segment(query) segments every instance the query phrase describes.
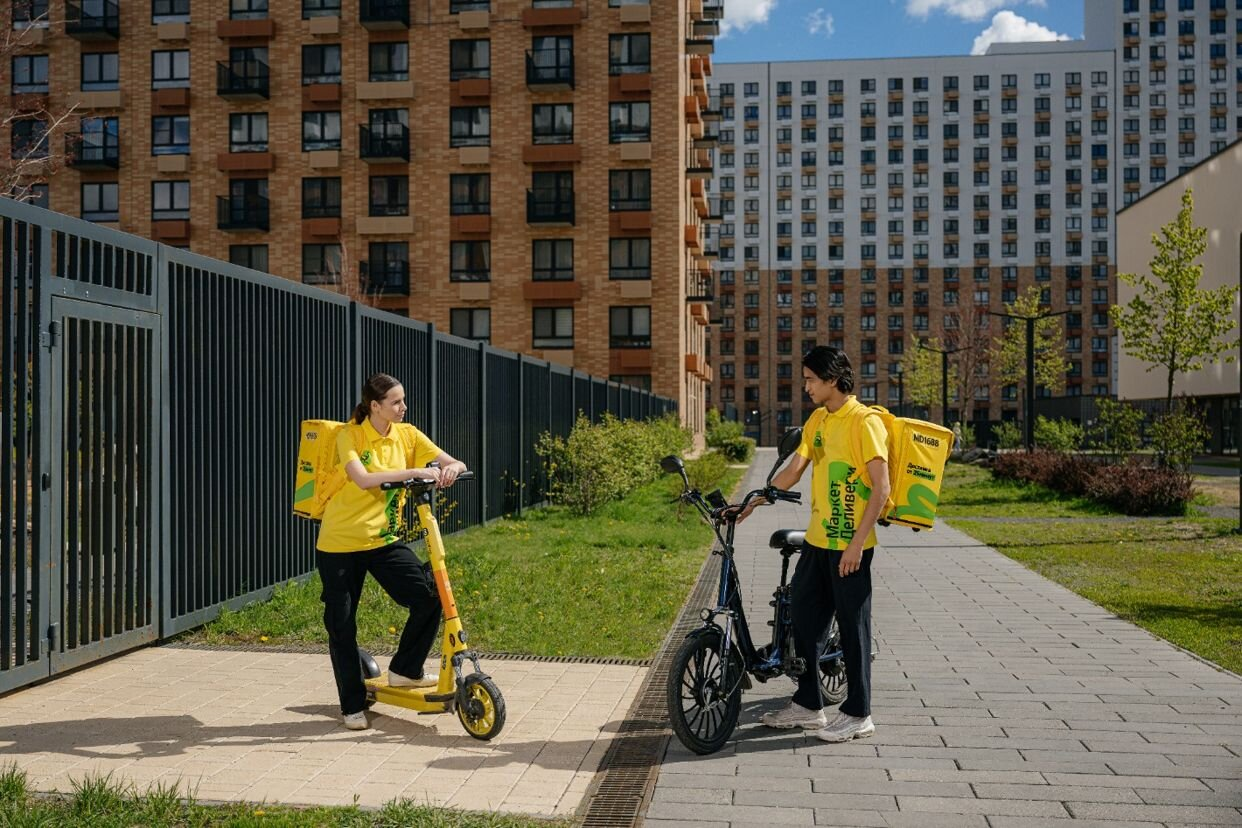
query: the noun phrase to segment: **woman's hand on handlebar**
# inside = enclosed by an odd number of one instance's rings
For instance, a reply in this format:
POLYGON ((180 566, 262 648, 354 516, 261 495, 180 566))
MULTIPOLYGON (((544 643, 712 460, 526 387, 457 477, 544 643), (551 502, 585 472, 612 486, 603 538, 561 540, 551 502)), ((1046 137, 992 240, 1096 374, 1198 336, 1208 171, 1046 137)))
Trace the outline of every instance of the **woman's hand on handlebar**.
MULTIPOLYGON (((435 469, 439 475, 437 479, 438 485, 442 488, 451 487, 461 474, 466 471, 466 465, 459 461, 457 461, 439 469, 435 469)), ((429 469, 426 471, 433 471, 429 469)))

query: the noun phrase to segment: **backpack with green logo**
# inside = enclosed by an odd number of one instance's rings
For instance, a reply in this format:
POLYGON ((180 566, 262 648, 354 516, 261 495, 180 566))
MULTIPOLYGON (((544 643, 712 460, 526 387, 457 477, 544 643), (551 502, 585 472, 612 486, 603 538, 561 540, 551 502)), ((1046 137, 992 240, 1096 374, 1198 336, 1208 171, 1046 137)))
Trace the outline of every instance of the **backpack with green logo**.
MULTIPOLYGON (((891 487, 890 496, 879 518, 880 525, 897 524, 920 530, 933 528, 945 466, 953 445, 953 431, 936 424, 912 418, 895 416, 884 407, 864 405, 851 423, 856 457, 862 458, 862 431, 865 417, 880 416, 888 433, 888 467, 891 487)), ((857 466, 862 474, 866 474, 865 463, 859 462, 857 466)))
POLYGON ((337 436, 342 428, 349 429, 360 458, 366 450, 365 439, 362 428, 352 423, 318 419, 303 420, 300 429, 300 440, 295 479, 293 510, 295 515, 313 520, 321 520, 329 499, 342 489, 349 479, 340 462, 337 450, 337 436))

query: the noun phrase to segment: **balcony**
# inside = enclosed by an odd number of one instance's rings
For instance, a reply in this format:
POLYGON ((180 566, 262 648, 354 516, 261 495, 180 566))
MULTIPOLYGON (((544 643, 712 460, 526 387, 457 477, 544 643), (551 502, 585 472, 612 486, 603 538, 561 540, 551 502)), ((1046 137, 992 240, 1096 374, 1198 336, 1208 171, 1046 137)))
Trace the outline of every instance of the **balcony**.
POLYGON ((360 157, 369 163, 409 163, 409 128, 400 124, 390 124, 374 128, 364 125, 360 127, 360 157))
POLYGON ((217 197, 217 223, 218 229, 229 231, 246 231, 253 230, 265 232, 269 230, 269 198, 257 195, 236 195, 217 197))
POLYGON ((527 224, 543 224, 571 226, 575 224, 575 207, 573 194, 559 195, 555 192, 527 190, 527 224))
POLYGON ((703 18, 707 20, 721 20, 724 16, 724 4, 723 0, 704 0, 703 5, 703 18))
POLYGON ((360 0, 360 22, 363 27, 373 31, 383 30, 404 29, 409 29, 409 0, 360 0))
POLYGON ((115 170, 119 168, 119 148, 114 135, 111 142, 98 143, 104 136, 98 134, 68 133, 65 137, 65 152, 68 165, 78 170, 115 170))
POLYGON ((558 90, 569 90, 574 88, 574 62, 572 49, 543 49, 526 51, 526 81, 528 87, 549 91, 558 90))
POLYGON ((267 64, 257 60, 231 64, 223 62, 217 63, 217 94, 221 97, 238 100, 251 100, 268 99, 270 95, 270 71, 267 64))
POLYGON ((409 296, 409 262, 398 260, 380 260, 373 264, 365 261, 359 263, 360 285, 364 294, 375 296, 409 296))
POLYGON ((84 0, 84 2, 65 2, 65 32, 69 36, 82 41, 117 40, 120 36, 120 15, 118 3, 108 0, 84 0))

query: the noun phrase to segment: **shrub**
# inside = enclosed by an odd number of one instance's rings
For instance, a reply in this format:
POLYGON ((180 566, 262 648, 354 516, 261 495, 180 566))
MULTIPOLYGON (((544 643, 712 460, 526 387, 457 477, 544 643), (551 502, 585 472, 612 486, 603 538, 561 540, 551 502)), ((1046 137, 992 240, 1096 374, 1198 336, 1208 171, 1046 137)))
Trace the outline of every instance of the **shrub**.
MULTIPOLYGON (((729 461, 722 453, 714 451, 703 454, 698 458, 687 462, 685 466, 687 474, 691 487, 705 492, 714 488, 727 472, 729 461)), ((675 479, 676 493, 680 494, 682 485, 679 477, 675 479)))
POLYGON ((1205 443, 1210 435, 1201 412, 1187 405, 1180 405, 1177 409, 1156 419, 1151 430, 1152 445, 1163 464, 1183 471, 1188 468, 1195 455, 1202 452, 1205 443))
POLYGON ((1101 448, 1115 455, 1129 455, 1138 449, 1140 444, 1140 427, 1143 420, 1143 412, 1125 402, 1105 398, 1099 400, 1096 441, 1101 448))
POLYGON ((730 461, 736 463, 748 463, 753 456, 755 443, 753 439, 744 436, 742 423, 730 420, 724 420, 717 409, 708 409, 706 416, 706 425, 705 442, 708 447, 717 449, 730 461))
POLYGON ((749 463, 753 456, 756 443, 752 438, 742 436, 726 441, 719 445, 719 450, 731 463, 749 463))
POLYGON ((1036 446, 1054 452, 1070 452, 1078 450, 1081 446, 1083 438, 1083 429, 1077 424, 1067 419, 1049 419, 1042 416, 1037 416, 1035 424, 1034 435, 1036 446))
POLYGON ((1188 504, 1195 494, 1192 476, 1175 468, 1146 466, 1131 462, 1103 467, 1092 479, 1087 494, 1094 499, 1111 506, 1128 515, 1167 515, 1176 516, 1185 514, 1188 504))
POLYGON ((1023 436, 1021 430, 1015 421, 1003 421, 993 430, 993 435, 1001 449, 1013 449, 1022 446, 1023 440, 1023 436))

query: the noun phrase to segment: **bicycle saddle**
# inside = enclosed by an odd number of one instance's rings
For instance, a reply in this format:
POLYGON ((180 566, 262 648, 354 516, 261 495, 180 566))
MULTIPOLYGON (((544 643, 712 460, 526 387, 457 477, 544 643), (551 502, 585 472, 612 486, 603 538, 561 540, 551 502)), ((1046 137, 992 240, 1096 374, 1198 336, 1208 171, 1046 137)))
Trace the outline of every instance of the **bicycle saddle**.
POLYGON ((788 547, 799 547, 803 544, 805 536, 805 530, 800 530, 783 529, 775 531, 771 536, 769 542, 770 547, 774 549, 782 549, 788 547))

